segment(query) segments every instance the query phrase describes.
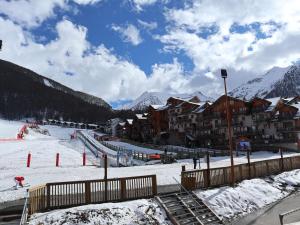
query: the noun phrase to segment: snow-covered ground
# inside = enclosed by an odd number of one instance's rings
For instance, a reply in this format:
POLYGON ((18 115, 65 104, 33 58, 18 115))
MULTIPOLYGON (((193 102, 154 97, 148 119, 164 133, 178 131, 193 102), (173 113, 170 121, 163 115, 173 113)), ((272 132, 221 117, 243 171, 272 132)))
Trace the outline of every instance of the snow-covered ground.
POLYGON ((17 121, 13 121, 1 120, 0 118, 0 139, 3 138, 16 138, 19 130, 20 130, 25 123, 17 121))
POLYGON ((267 179, 257 179, 245 180, 240 183, 235 187, 225 187, 217 188, 205 191, 196 191, 196 195, 203 199, 204 201, 208 203, 211 208, 221 217, 228 219, 241 215, 244 215, 263 207, 278 200, 283 198, 288 195, 297 188, 300 184, 300 170, 292 170, 294 171, 285 172, 267 179))
POLYGON ((115 141, 107 141, 107 143, 117 147, 120 147, 130 151, 142 153, 147 154, 163 153, 162 151, 148 148, 145 148, 133 145, 125 142, 115 141))
POLYGON ((29 225, 39 225, 41 224, 46 225, 70 224, 69 225, 81 224, 90 225, 102 224, 113 225, 129 225, 171 225, 171 223, 167 218, 164 211, 158 206, 156 202, 149 200, 141 199, 143 200, 138 200, 119 203, 110 203, 94 205, 89 205, 77 207, 61 210, 57 210, 46 213, 38 214, 33 215, 30 220, 29 225))
POLYGON ((75 132, 75 128, 69 128, 57 126, 51 125, 42 125, 44 126, 39 126, 43 129, 47 129, 52 137, 55 137, 59 139, 70 139, 70 135, 74 133, 75 132))
MULTIPOLYGON (((25 194, 25 189, 13 190, 12 187, 14 184, 13 178, 18 175, 25 177, 25 182, 33 186, 50 182, 97 179, 102 179, 104 174, 104 169, 98 167, 100 159, 95 157, 94 155, 87 151, 87 166, 82 167, 82 154, 85 148, 80 141, 66 139, 70 133, 73 133, 73 129, 54 126, 41 127, 49 130, 50 134, 55 136, 49 136, 34 132, 33 130, 29 129, 29 134, 25 136, 25 140, 21 141, 4 142, 0 142, 0 202, 8 201, 22 198, 25 194), (30 151, 32 159, 30 168, 26 168, 26 158, 30 151), (55 167, 55 159, 56 153, 60 153, 60 167, 55 167)), ((156 174, 158 185, 177 184, 173 177, 180 181, 181 166, 185 165, 187 170, 193 169, 193 165, 191 160, 180 160, 179 162, 171 164, 165 164, 147 165, 135 167, 112 167, 108 169, 108 177, 112 178, 132 176, 149 175, 156 174)), ((0 124, 5 124, 3 129, 0 130, 0 136, 7 137, 6 130, 9 130, 17 132, 23 124, 19 123, 20 127, 13 123, 0 120, 0 124)), ((219 167, 231 165, 228 157, 211 157, 211 167, 219 167)), ((267 152, 261 152, 252 154, 253 161, 280 157, 279 154, 275 154, 267 152)), ((234 159, 236 163, 245 163, 248 161, 244 155, 234 159)), ((207 168, 202 158, 201 168, 207 168)))

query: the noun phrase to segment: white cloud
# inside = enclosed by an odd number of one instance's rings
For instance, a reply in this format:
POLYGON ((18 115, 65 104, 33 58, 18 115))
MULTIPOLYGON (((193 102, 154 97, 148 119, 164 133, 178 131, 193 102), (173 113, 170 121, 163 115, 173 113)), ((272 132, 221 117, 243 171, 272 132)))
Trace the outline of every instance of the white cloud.
POLYGON ((146 90, 156 90, 162 91, 166 90, 179 93, 184 93, 198 89, 198 86, 191 87, 191 83, 195 76, 190 77, 186 77, 181 64, 175 60, 171 63, 167 64, 155 64, 152 68, 152 73, 148 76, 136 65, 119 57, 109 50, 103 45, 93 46, 86 40, 87 30, 84 26, 78 26, 67 20, 60 21, 55 28, 58 35, 57 39, 45 44, 36 43, 32 37, 20 26, 15 24, 11 21, 0 18, 0 36, 3 37, 3 50, 1 53, 1 58, 26 67, 72 88, 81 91, 101 97, 108 101, 132 99, 137 97, 146 90), (72 76, 65 74, 71 72, 72 76))
MULTIPOLYGON (((300 5, 298 0, 254 0, 250 2, 246 0, 213 1, 207 0, 194 0, 187 3, 185 7, 181 9, 175 8, 166 10, 165 16, 169 24, 164 35, 156 36, 165 46, 164 50, 176 53, 184 53, 192 60, 195 66, 195 73, 210 71, 209 77, 213 79, 213 74, 219 73, 219 69, 223 67, 232 69, 236 80, 242 82, 249 79, 249 72, 257 75, 274 66, 285 66, 298 59, 300 50, 299 40, 300 30, 300 5), (253 23, 261 25, 260 30, 266 35, 266 39, 259 39, 256 35, 257 30, 251 29, 244 33, 232 32, 231 27, 237 24, 250 26, 253 23), (206 31, 212 27, 217 31, 206 37, 200 35, 206 31)), ((212 79, 213 83, 221 81, 212 79)), ((239 82, 232 82, 236 84, 239 82)))
POLYGON ((93 4, 97 3, 103 0, 72 0, 78 4, 82 5, 93 4))
POLYGON ((138 23, 144 28, 148 30, 152 30, 156 28, 157 28, 158 25, 157 22, 148 22, 138 19, 138 23))
POLYGON ((12 1, 0 0, 0 12, 8 17, 13 21, 22 25, 26 27, 35 27, 41 24, 45 20, 55 15, 54 12, 55 8, 59 8, 61 9, 68 10, 70 7, 68 3, 72 1, 76 2, 78 4, 94 4, 103 0, 10 0, 12 1))
POLYGON ((111 29, 121 34, 121 36, 125 42, 128 42, 134 45, 139 45, 141 42, 142 44, 143 39, 141 38, 139 30, 133 25, 131 24, 127 24, 127 25, 123 27, 124 26, 118 26, 113 24, 111 29))
POLYGON ((141 11, 143 10, 143 7, 151 5, 157 2, 159 0, 131 0, 131 1, 134 5, 136 10, 140 12, 141 11))

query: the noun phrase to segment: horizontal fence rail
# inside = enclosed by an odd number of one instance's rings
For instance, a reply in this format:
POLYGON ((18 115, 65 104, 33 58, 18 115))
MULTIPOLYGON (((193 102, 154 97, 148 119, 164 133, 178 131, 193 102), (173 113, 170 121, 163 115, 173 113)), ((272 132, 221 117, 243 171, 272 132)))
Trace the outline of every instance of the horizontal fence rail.
MULTIPOLYGON (((285 171, 289 171, 295 169, 300 169, 300 156, 289 157, 283 158, 252 162, 253 163, 239 164, 234 166, 235 182, 239 182, 246 179, 250 179, 255 178, 278 174, 285 171)), ((231 175, 231 166, 225 167, 206 169, 186 171, 181 171, 181 182, 184 187, 190 190, 197 189, 204 189, 212 187, 216 187, 225 185, 229 185, 231 181, 230 179, 231 175)))
POLYGON ((156 175, 150 175, 148 176, 126 177, 122 178, 95 180, 66 182, 48 183, 45 185, 29 189, 29 214, 46 211, 47 210, 65 208, 89 204, 95 204, 107 202, 114 202, 144 198, 150 198, 157 194, 157 186, 156 175))

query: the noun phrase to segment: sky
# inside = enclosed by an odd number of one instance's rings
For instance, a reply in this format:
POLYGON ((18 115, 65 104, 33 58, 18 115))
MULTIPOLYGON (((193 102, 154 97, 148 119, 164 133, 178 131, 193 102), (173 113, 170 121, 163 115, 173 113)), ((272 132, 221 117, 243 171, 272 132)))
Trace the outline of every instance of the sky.
POLYGON ((130 102, 146 91, 159 91, 173 93, 191 93, 199 91, 208 96, 215 97, 223 93, 223 85, 219 70, 225 67, 228 71, 228 87, 232 89, 252 78, 263 74, 274 66, 285 67, 300 59, 300 5, 298 0, 131 0, 0 0, 0 38, 3 42, 3 48, 0 54, 0 59, 7 60, 30 69, 76 90, 85 92, 102 98, 114 107, 130 102))

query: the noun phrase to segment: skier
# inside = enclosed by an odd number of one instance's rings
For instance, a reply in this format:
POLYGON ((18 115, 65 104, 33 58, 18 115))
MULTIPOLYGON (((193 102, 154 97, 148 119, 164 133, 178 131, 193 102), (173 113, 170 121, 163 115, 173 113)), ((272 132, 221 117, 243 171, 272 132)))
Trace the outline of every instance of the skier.
POLYGON ((22 176, 16 176, 14 179, 14 180, 16 184, 15 189, 18 189, 19 186, 23 188, 24 186, 22 182, 24 181, 24 177, 22 176))

